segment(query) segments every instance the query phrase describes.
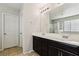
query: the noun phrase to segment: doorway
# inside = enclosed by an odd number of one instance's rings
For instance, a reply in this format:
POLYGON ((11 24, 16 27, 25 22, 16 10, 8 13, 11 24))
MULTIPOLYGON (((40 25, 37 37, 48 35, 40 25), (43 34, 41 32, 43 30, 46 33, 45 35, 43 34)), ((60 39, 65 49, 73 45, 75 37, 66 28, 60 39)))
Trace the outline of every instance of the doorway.
POLYGON ((18 55, 18 51, 20 51, 20 49, 22 54, 22 45, 20 44, 23 44, 19 41, 23 41, 20 39, 23 39, 19 36, 21 36, 20 27, 20 18, 18 14, 10 13, 6 13, 8 12, 4 13, 1 13, 0 16, 0 23, 1 21, 0 26, 0 32, 1 30, 0 37, 0 46, 1 52, 0 50, 0 55, 10 55, 16 52, 18 55), (12 52, 13 51, 15 52, 12 52))

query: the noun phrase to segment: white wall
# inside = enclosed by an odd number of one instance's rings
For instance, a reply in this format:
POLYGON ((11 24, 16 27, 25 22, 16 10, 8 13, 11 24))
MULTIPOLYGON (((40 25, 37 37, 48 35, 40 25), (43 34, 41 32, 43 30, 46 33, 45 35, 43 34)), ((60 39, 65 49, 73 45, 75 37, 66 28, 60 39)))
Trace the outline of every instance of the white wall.
POLYGON ((20 11, 15 8, 10 7, 6 6, 4 6, 0 5, 0 12, 7 12, 15 14, 19 14, 20 11))
POLYGON ((23 39, 23 52, 30 51, 28 50, 33 50, 32 47, 33 47, 32 38, 32 33, 35 32, 40 32, 40 16, 38 4, 32 4, 34 3, 30 4, 31 3, 27 4, 29 3, 23 5, 23 10, 21 11, 22 13, 22 31, 23 35, 22 33, 23 39))
POLYGON ((47 12, 43 14, 40 14, 41 27, 41 32, 45 33, 49 33, 49 27, 50 29, 49 22, 50 22, 49 17, 49 13, 47 12))

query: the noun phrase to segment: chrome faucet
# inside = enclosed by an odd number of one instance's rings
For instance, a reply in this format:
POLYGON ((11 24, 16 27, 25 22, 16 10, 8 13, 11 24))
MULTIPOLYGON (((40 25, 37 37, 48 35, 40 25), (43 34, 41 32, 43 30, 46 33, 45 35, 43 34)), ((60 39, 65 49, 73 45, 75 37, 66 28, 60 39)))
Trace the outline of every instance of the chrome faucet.
POLYGON ((64 38, 68 39, 68 36, 64 36, 66 35, 62 36, 64 38))

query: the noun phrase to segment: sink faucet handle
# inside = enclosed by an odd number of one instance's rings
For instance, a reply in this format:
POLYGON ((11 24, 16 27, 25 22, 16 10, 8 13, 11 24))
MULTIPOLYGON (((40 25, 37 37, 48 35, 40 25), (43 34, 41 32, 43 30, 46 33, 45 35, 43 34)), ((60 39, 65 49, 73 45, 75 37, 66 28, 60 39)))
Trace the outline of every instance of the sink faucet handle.
POLYGON ((67 39, 69 37, 67 36, 62 36, 62 37, 67 39))

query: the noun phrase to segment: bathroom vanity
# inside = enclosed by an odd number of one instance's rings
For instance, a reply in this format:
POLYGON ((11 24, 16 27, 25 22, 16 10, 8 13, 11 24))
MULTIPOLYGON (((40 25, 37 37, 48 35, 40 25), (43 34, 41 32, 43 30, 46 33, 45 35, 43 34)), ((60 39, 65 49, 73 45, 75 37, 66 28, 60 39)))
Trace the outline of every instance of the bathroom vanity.
POLYGON ((62 40, 55 38, 54 38, 51 36, 47 36, 43 34, 40 35, 36 34, 31 35, 33 36, 33 50, 39 54, 39 55, 44 56, 78 56, 79 54, 79 43, 77 42, 72 41, 62 40))

